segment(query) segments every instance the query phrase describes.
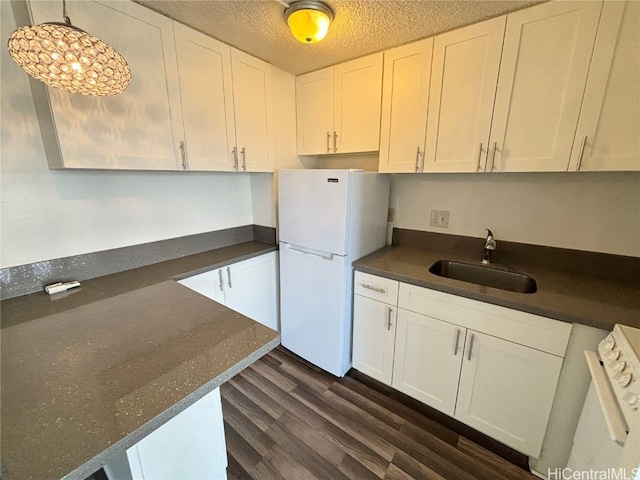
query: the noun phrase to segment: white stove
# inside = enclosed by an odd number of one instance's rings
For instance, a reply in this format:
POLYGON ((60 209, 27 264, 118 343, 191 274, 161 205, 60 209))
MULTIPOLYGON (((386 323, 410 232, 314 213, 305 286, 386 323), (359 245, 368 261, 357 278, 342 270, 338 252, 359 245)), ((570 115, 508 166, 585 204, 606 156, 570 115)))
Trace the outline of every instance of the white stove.
POLYGON ((640 428, 640 413, 638 409, 640 402, 640 329, 620 325, 616 325, 613 331, 598 345, 598 353, 611 387, 612 392, 617 402, 625 421, 626 433, 632 426, 640 428))
POLYGON ((598 346, 597 352, 584 351, 592 380, 583 408, 574 438, 574 445, 567 466, 567 473, 578 472, 595 472, 596 478, 619 478, 640 480, 640 329, 616 324, 613 330, 598 346))

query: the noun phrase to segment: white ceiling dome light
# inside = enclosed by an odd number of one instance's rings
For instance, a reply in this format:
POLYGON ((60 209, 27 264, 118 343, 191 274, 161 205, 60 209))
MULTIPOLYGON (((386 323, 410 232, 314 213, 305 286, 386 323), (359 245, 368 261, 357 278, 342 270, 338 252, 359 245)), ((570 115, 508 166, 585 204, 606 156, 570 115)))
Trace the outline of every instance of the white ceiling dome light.
POLYGON ((324 39, 328 31, 329 26, 333 20, 334 16, 333 10, 326 4, 318 0, 299 0, 289 4, 285 11, 285 17, 294 37, 301 42, 308 44, 316 43, 324 39))

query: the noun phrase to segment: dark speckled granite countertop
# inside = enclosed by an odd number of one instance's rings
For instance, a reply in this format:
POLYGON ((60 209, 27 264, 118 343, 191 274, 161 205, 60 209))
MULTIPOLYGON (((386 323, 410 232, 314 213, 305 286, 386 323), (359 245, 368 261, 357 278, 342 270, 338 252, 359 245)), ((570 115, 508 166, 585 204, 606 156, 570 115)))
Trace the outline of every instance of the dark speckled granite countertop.
POLYGON ((1 417, 2 431, 2 476, 3 480, 22 479, 85 478, 171 418, 279 344, 280 338, 278 333, 184 287, 175 280, 276 250, 276 246, 255 242, 240 244, 85 281, 80 288, 50 297, 43 292, 1 301, 2 393, 1 417))
POLYGON ((537 292, 532 294, 516 293, 441 277, 429 272, 429 267, 438 260, 445 259, 480 264, 484 240, 435 234, 427 235, 420 231, 420 242, 414 237, 418 232, 404 231, 398 245, 389 246, 354 263, 356 270, 527 312, 567 322, 578 323, 610 331, 616 323, 640 327, 640 278, 639 259, 618 257, 533 246, 525 246, 498 241, 495 268, 506 268, 531 275, 537 282, 537 292), (616 263, 615 271, 610 275, 602 270, 612 262, 616 263), (453 240, 448 241, 442 237, 448 237, 453 240))

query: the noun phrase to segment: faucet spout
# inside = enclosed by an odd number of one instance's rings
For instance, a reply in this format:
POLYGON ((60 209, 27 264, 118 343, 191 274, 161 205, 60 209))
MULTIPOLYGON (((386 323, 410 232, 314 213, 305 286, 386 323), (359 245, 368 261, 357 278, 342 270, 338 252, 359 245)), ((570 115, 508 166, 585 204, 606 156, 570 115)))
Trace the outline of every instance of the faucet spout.
POLYGON ((487 236, 485 242, 484 250, 484 254, 482 260, 482 264, 490 264, 492 259, 492 254, 494 250, 495 252, 496 246, 496 242, 493 234, 490 229, 486 229, 487 231, 487 236))

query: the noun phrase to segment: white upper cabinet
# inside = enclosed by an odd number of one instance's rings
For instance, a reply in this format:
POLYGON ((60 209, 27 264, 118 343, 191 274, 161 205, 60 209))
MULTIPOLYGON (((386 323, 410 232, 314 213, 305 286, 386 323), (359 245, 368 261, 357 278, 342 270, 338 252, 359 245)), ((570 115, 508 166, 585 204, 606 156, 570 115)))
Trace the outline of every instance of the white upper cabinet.
MULTIPOLYGON (((129 64, 132 74, 131 83, 123 93, 107 97, 83 96, 48 87, 34 79, 34 97, 50 168, 143 169, 177 170, 182 168, 179 160, 179 143, 183 134, 175 47, 171 20, 132 2, 68 1, 67 9, 74 24, 107 42, 123 55, 129 64)), ((62 13, 60 2, 34 1, 30 5, 33 23, 57 21, 62 13)))
POLYGON ((432 58, 433 38, 424 40, 384 52, 383 98, 382 105, 379 172, 417 172, 422 170, 427 119, 427 110, 432 58))
POLYGON ((235 169, 240 171, 267 172, 274 170, 273 136, 272 129, 272 91, 271 66, 265 62, 232 48, 231 52, 235 119, 236 149, 233 153, 235 169))
POLYGON ((490 139, 490 151, 487 163, 487 171, 567 171, 568 164, 581 105, 602 6, 602 2, 559 2, 546 3, 508 15, 490 139))
POLYGON ((231 70, 231 50, 229 46, 178 23, 173 22, 179 72, 181 100, 184 123, 185 142, 180 152, 186 167, 190 170, 233 170, 232 150, 235 146, 235 123, 233 107, 233 94, 231 70))
POLYGON ((350 153, 378 151, 379 147, 382 83, 383 54, 379 53, 340 64, 335 66, 334 135, 334 153, 350 153))
POLYGON ((299 155, 331 154, 333 142, 333 109, 334 87, 334 77, 333 66, 312 73, 296 77, 297 139, 297 149, 299 155))
POLYGON ((640 170, 640 2, 631 0, 626 2, 616 1, 605 2, 598 32, 590 71, 577 130, 571 154, 569 171, 626 170, 640 170))
POLYGON ((475 172, 484 170, 500 63, 506 20, 504 16, 436 36, 434 41, 432 74, 428 113, 424 166, 424 172, 475 172))
POLYGON ((314 155, 354 153, 375 151, 379 149, 383 54, 379 53, 296 77, 296 99, 298 150, 298 155, 314 155))
MULTIPOLYGON (((72 94, 33 81, 34 98, 50 168, 157 170, 250 171, 261 172, 274 170, 273 148, 271 66, 261 61, 132 2, 116 1, 73 1, 68 2, 68 11, 75 24, 109 43, 126 58, 132 73, 132 82, 122 94, 105 97, 94 97, 72 94)), ((56 1, 30 1, 33 23, 43 23, 60 17, 60 6, 56 1)))

